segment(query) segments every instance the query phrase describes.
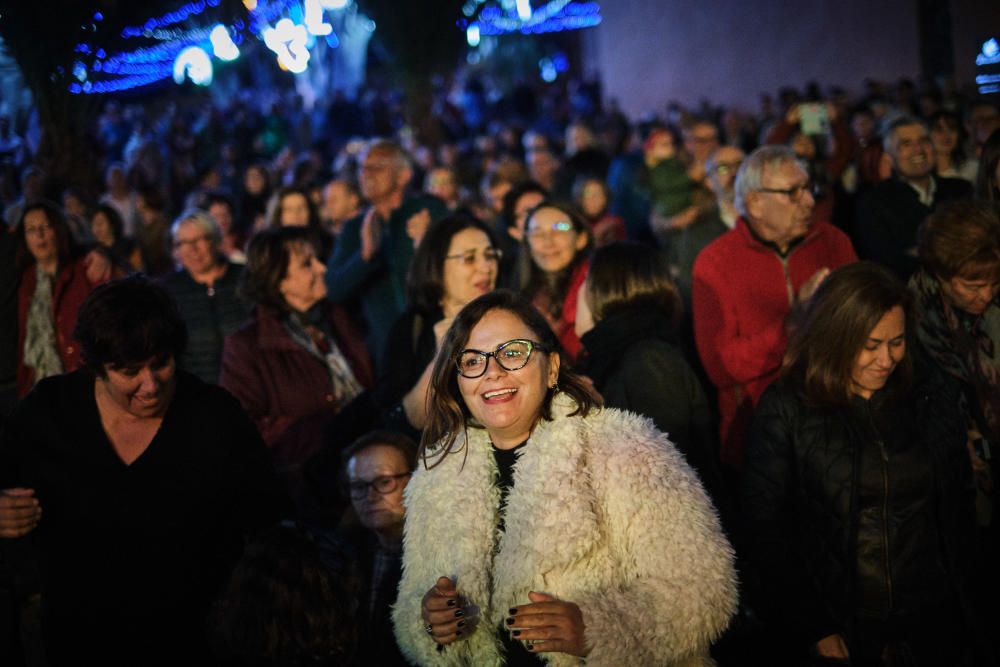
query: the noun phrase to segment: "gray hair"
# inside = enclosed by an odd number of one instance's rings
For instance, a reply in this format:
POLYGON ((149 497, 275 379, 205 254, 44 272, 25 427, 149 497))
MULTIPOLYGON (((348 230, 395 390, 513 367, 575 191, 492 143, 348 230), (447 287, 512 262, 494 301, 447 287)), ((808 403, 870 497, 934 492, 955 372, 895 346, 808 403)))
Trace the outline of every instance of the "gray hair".
POLYGON ((363 151, 359 165, 363 164, 368 155, 373 151, 389 155, 398 170, 405 170, 412 169, 412 162, 410 157, 406 150, 398 143, 390 139, 382 138, 377 138, 370 141, 363 151))
POLYGON ((892 119, 888 124, 883 139, 883 150, 891 155, 894 150, 893 144, 896 132, 900 128, 916 125, 928 130, 926 123, 922 120, 914 116, 906 114, 900 114, 892 119))
POLYGON ((184 212, 173 222, 170 232, 172 241, 176 240, 176 237, 181 225, 188 222, 194 224, 208 239, 216 249, 221 244, 222 238, 221 229, 216 221, 210 214, 203 210, 199 209, 189 209, 184 212))
POLYGON ((765 169, 773 170, 786 163, 801 164, 791 147, 780 145, 766 145, 756 149, 745 158, 737 173, 734 189, 734 205, 742 217, 747 217, 747 213, 745 200, 748 193, 760 190, 763 186, 763 174, 765 169))

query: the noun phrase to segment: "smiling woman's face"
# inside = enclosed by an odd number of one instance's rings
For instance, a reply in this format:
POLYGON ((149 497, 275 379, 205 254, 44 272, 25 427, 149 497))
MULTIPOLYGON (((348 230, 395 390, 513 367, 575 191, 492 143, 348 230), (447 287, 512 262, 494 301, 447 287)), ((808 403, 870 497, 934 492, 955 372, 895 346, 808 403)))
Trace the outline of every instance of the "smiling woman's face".
MULTIPOLYGON (((487 429, 494 444, 501 449, 510 449, 525 441, 539 418, 548 389, 557 382, 559 367, 559 353, 547 353, 535 348, 524 367, 514 371, 504 370, 493 357, 488 358, 486 372, 477 378, 458 377, 458 386, 465 403, 473 417, 487 429)), ((537 342, 539 337, 516 315, 506 310, 495 309, 486 313, 472 330, 464 348, 493 353, 499 345, 511 340, 522 339, 537 342)))

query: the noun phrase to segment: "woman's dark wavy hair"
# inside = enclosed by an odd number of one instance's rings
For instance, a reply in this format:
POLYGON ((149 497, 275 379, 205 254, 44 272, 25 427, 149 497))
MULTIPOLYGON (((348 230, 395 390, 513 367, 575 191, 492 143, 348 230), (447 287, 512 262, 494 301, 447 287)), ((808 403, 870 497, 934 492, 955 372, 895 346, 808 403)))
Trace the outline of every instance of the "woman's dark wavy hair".
POLYGON ((225 591, 213 608, 211 616, 211 636, 214 650, 222 665, 283 667, 334 666, 349 664, 355 650, 357 638, 357 602, 347 572, 335 573, 325 565, 318 547, 309 535, 296 526, 282 523, 263 532, 247 549, 235 568, 225 591))
POLYGON ((106 366, 113 368, 124 368, 137 365, 151 359, 177 358, 184 351, 187 341, 187 330, 176 303, 166 290, 146 277, 138 274, 99 285, 88 296, 80 308, 74 333, 87 368, 98 377, 106 378, 106 366))
POLYGON ((62 208, 53 202, 46 200, 42 200, 26 206, 22 212, 15 231, 17 239, 15 266, 19 276, 27 268, 35 264, 35 259, 27 247, 25 235, 25 220, 28 214, 39 210, 44 212, 49 224, 55 233, 58 252, 58 262, 59 268, 64 267, 79 251, 73 240, 71 231, 62 208))
POLYGON ((410 266, 407 287, 409 305, 424 312, 432 312, 439 308, 444 295, 444 266, 451 242, 454 236, 466 229, 477 229, 486 234, 492 247, 496 248, 496 240, 491 229, 468 212, 458 212, 431 224, 416 251, 410 266))
POLYGON ((546 293, 550 309, 549 315, 556 320, 561 317, 563 303, 567 295, 574 270, 588 258, 593 246, 593 237, 581 214, 571 204, 545 200, 529 212, 525 225, 525 233, 518 259, 517 274, 517 285, 522 293, 532 299, 539 293, 546 293), (529 238, 527 231, 532 219, 541 209, 557 209, 568 217, 577 233, 586 234, 587 242, 583 248, 577 251, 569 265, 557 274, 548 274, 539 267, 532 258, 529 238))
POLYGON ((110 226, 116 242, 122 239, 124 235, 124 221, 119 211, 114 207, 108 204, 99 204, 91 217, 91 226, 94 217, 99 213, 104 215, 110 226))
POLYGON ((851 382, 854 363, 872 331, 882 317, 896 306, 902 307, 906 318, 906 341, 909 349, 890 377, 886 386, 889 395, 903 396, 911 385, 913 377, 913 309, 909 289, 887 269, 871 262, 859 262, 838 268, 824 280, 806 306, 791 337, 784 360, 781 376, 802 392, 810 404, 820 407, 846 406, 852 398, 851 382))
MULTIPOLYGON (((520 319, 533 333, 537 341, 545 351, 559 354, 561 362, 557 379, 558 389, 576 400, 577 408, 571 415, 587 416, 590 411, 602 405, 602 399, 582 377, 572 372, 557 338, 544 318, 526 298, 511 290, 500 289, 481 296, 469 303, 459 312, 444 338, 433 368, 429 393, 427 422, 421 438, 420 453, 426 467, 432 468, 452 452, 451 448, 460 435, 470 426, 482 428, 474 423, 458 387, 458 375, 456 360, 466 345, 473 329, 488 312, 495 310, 507 311, 520 319), (428 456, 437 457, 429 464, 428 456)), ((556 390, 550 389, 546 394, 538 416, 539 419, 552 420, 551 402, 556 390)))
POLYGON ((291 256, 296 249, 307 245, 311 246, 318 258, 320 254, 314 233, 307 227, 273 227, 262 230, 252 238, 247 249, 247 259, 246 268, 242 275, 240 292, 244 298, 251 302, 271 309, 279 313, 290 311, 289 307, 280 291, 280 283, 286 277, 291 256))
POLYGON ((516 225, 515 207, 519 199, 526 194, 531 193, 536 193, 547 199, 549 195, 548 191, 539 183, 533 180, 529 180, 515 184, 503 197, 501 213, 501 217, 506 227, 510 228, 516 225))

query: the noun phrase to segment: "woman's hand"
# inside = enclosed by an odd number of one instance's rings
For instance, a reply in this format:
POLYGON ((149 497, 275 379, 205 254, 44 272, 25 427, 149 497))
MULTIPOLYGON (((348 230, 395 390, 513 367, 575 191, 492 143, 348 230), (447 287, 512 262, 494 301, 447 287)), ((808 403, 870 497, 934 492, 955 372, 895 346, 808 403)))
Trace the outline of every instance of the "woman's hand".
POLYGON ((38 524, 41 518, 42 511, 39 502, 34 496, 34 490, 26 488, 10 488, 0 491, 0 538, 18 538, 32 531, 38 524))
POLYGON ((427 632, 435 642, 441 645, 447 645, 468 636, 474 628, 474 620, 468 617, 468 609, 460 605, 459 598, 455 584, 451 579, 441 576, 436 583, 424 596, 422 602, 422 616, 427 632))
POLYGON ((584 658, 591 650, 585 643, 584 631, 585 626, 581 611, 575 603, 558 600, 550 595, 531 591, 528 596, 532 604, 520 605, 510 610, 511 615, 505 622, 514 639, 525 641, 527 650, 534 652, 560 652, 584 658))
POLYGON ((819 656, 824 658, 842 660, 849 660, 850 658, 846 644, 840 634, 834 634, 821 639, 816 645, 816 651, 819 656))

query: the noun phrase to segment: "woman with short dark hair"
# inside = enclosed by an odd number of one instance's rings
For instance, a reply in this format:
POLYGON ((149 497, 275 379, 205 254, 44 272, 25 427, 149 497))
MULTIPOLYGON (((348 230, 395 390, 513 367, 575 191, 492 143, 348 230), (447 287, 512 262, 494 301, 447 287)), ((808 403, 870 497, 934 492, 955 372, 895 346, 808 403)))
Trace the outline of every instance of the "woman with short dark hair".
POLYGON ((868 262, 838 268, 818 287, 790 341, 780 380, 767 390, 757 405, 743 472, 742 512, 750 559, 759 572, 768 614, 782 640, 775 650, 775 664, 802 664, 810 655, 858 664, 966 665, 991 664, 977 627, 978 607, 969 577, 974 568, 974 516, 964 430, 951 388, 933 376, 914 375, 912 359, 912 304, 906 288, 886 269, 868 262))
POLYGON ((588 381, 570 371, 557 338, 529 300, 503 289, 473 300, 457 315, 442 344, 433 372, 428 419, 421 443, 422 461, 407 485, 403 572, 393 616, 397 640, 407 659, 419 665, 503 665, 542 664, 540 654, 553 664, 638 665, 675 665, 707 659, 708 646, 726 626, 737 602, 732 554, 707 495, 672 443, 647 420, 601 405, 588 381))
POLYGON ((47 658, 53 664, 210 664, 203 622, 209 606, 250 534, 280 518, 287 507, 256 429, 230 394, 176 369, 175 358, 184 348, 187 334, 175 304, 163 289, 140 275, 95 287, 81 307, 74 332, 87 367, 41 381, 21 403, 0 445, 0 537, 13 538, 32 532, 44 578, 41 621, 47 658))
POLYGON ((322 445, 322 433, 327 421, 372 383, 371 365, 363 342, 345 311, 326 300, 325 267, 318 257, 313 235, 306 227, 277 227, 260 232, 251 241, 243 281, 243 294, 256 305, 251 321, 225 339, 220 384, 236 396, 256 424, 272 452, 278 471, 285 479, 301 508, 307 500, 302 485, 302 465, 322 445))

